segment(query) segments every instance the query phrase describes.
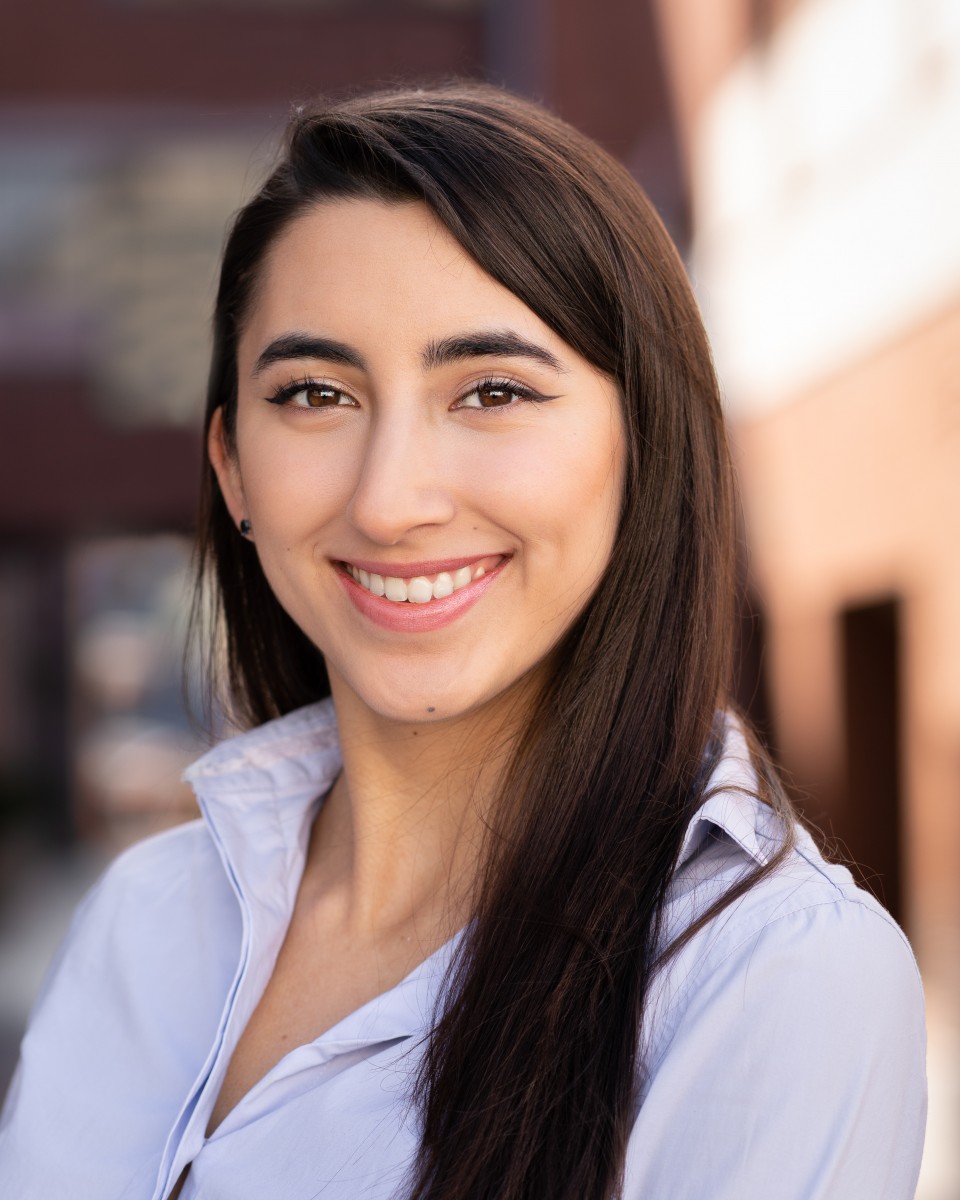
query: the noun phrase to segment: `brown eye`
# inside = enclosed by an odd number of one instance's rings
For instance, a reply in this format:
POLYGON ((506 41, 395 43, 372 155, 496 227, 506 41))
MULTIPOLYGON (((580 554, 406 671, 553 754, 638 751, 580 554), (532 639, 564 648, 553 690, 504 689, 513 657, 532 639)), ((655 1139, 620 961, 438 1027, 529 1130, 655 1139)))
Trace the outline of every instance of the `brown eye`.
POLYGON ((506 388, 495 385, 488 385, 478 390, 481 405, 485 407, 492 407, 510 403, 518 394, 506 388))
POLYGON ((517 401, 540 398, 537 394, 525 388, 503 381, 487 381, 476 386, 458 400, 456 407, 463 408, 485 409, 507 407, 517 401))
POLYGON ((329 385, 313 384, 302 387, 291 395, 290 399, 295 406, 317 408, 345 405, 349 406, 355 403, 346 393, 329 385))
POLYGON ((337 407, 358 407, 357 402, 350 394, 333 385, 309 380, 300 380, 282 386, 272 395, 267 397, 269 402, 277 405, 305 409, 319 409, 337 407))

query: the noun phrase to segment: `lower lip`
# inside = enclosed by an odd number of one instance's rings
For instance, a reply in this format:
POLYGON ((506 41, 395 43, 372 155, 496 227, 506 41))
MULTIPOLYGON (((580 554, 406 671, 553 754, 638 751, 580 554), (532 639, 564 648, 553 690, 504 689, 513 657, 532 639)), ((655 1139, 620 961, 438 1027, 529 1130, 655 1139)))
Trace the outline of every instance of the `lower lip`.
POLYGON ((375 624, 388 631, 413 633, 434 631, 450 625, 472 608, 492 585, 509 559, 505 559, 497 567, 448 596, 421 604, 391 601, 384 597, 376 597, 341 569, 336 572, 349 598, 361 613, 375 624))

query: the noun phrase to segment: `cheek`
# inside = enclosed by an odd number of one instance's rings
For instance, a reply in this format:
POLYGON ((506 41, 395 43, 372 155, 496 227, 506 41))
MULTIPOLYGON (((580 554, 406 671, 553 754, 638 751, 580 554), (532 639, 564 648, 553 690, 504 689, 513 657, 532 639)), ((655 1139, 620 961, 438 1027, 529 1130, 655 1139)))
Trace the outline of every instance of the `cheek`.
POLYGON ((581 580, 585 575, 598 576, 605 566, 614 541, 620 509, 624 473, 622 440, 617 426, 606 436, 598 436, 597 429, 568 429, 548 441, 538 437, 506 442, 482 462, 474 461, 470 475, 472 493, 482 499, 481 510, 517 538, 530 554, 530 568, 542 567, 573 572, 581 580))
POLYGON ((245 454, 242 441, 238 445, 244 491, 260 544, 275 537, 297 540, 298 533, 316 529, 318 522, 341 510, 352 490, 355 472, 352 457, 345 446, 317 445, 317 440, 308 438, 292 439, 268 436, 256 437, 256 429, 250 429, 247 441, 257 452, 245 454))

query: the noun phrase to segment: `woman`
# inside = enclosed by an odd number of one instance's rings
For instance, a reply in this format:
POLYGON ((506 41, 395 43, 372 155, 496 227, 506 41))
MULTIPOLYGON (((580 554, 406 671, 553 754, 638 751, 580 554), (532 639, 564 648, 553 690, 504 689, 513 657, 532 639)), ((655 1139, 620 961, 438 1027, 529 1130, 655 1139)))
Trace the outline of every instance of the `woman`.
POLYGON ((430 1198, 908 1200, 916 1182, 924 1112, 922 999, 910 949, 891 919, 796 827, 772 769, 728 707, 734 546, 731 473, 708 345, 678 257, 640 188, 600 149, 538 108, 490 88, 462 86, 368 96, 294 117, 284 160, 235 221, 223 258, 207 416, 208 465, 200 534, 201 578, 213 581, 235 713, 251 729, 213 750, 190 770, 205 819, 128 851, 84 904, 30 1023, 0 1142, 4 1194, 26 1197, 430 1198))

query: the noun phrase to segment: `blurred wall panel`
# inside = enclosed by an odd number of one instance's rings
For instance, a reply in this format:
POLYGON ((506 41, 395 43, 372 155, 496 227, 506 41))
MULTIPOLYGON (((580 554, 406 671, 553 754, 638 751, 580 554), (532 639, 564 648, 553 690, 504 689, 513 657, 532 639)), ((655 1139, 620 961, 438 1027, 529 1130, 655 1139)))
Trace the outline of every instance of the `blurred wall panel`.
POLYGON ((600 9, 581 0, 489 0, 486 29, 487 67, 490 80, 542 101, 598 141, 624 162, 646 189, 675 240, 684 248, 690 236, 687 184, 677 133, 672 96, 665 67, 654 0, 606 0, 600 9))
POLYGON ((4 16, 4 37, 0 43, 0 103, 152 105, 186 106, 202 110, 270 105, 281 117, 290 101, 394 78, 456 74, 475 75, 482 71, 481 5, 463 0, 401 0, 388 4, 357 0, 52 0, 11 5, 4 16))

